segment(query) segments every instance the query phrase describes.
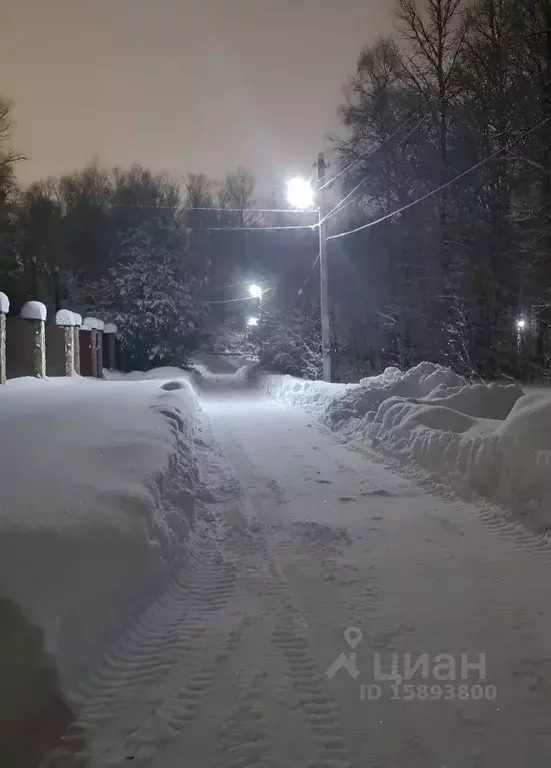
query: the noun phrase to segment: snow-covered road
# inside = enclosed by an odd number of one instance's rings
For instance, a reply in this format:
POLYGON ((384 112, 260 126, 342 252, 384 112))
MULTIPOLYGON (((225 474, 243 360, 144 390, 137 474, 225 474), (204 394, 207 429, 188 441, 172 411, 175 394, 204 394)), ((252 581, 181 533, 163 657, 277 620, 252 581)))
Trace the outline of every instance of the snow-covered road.
POLYGON ((192 539, 190 557, 172 586, 114 651, 86 695, 77 741, 84 744, 90 768, 128 764, 129 759, 149 768, 234 768, 257 767, 366 768, 451 768, 545 766, 551 759, 551 653, 550 554, 530 533, 511 528, 493 510, 434 495, 390 471, 365 454, 350 451, 319 430, 306 413, 285 407, 228 375, 205 379, 199 393, 203 406, 204 477, 212 493, 206 512, 212 522, 192 539), (392 668, 396 675, 413 679, 388 680, 392 668))

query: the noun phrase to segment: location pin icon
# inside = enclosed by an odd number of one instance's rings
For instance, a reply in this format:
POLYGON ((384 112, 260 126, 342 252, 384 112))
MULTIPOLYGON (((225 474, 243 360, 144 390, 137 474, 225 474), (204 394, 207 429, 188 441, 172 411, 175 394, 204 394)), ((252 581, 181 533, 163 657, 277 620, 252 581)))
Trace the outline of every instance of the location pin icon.
POLYGON ((344 635, 345 640, 349 646, 353 649, 361 642, 363 635, 361 630, 354 627, 350 627, 345 630, 344 635))

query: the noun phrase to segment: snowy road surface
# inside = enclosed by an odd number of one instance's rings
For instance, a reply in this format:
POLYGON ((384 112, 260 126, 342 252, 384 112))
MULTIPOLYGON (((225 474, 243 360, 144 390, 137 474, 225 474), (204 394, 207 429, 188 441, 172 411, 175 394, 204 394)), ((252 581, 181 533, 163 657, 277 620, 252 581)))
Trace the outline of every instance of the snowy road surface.
POLYGON ((360 453, 352 452, 319 431, 308 415, 285 407, 227 375, 205 379, 200 395, 204 411, 202 442, 209 460, 204 470, 212 495, 206 510, 212 525, 200 529, 191 544, 190 556, 173 585, 111 654, 86 696, 77 739, 94 768, 135 764, 156 768, 314 767, 319 768, 440 768, 546 766, 551 762, 551 651, 550 556, 530 534, 511 529, 490 509, 432 495, 360 453), (405 677, 418 660, 411 679, 388 680, 391 669, 405 677))

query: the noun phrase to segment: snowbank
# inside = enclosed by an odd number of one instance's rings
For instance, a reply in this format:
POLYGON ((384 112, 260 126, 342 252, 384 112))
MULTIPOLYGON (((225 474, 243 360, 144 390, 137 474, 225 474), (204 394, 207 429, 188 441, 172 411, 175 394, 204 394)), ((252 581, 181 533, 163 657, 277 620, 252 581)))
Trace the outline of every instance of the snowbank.
POLYGON ((21 317, 26 319, 39 320, 45 321, 47 316, 47 311, 46 307, 43 303, 36 301, 30 301, 25 303, 21 309, 21 317))
POLYGON ((531 518, 541 528, 551 527, 551 394, 525 394, 519 386, 512 384, 470 384, 450 370, 430 363, 423 363, 405 373, 390 368, 380 376, 365 379, 358 385, 344 385, 305 381, 279 376, 266 376, 262 383, 263 389, 290 405, 303 407, 316 414, 323 423, 343 439, 376 447, 392 458, 419 465, 437 479, 444 479, 465 495, 476 494, 531 518))
POLYGON ((116 334, 118 330, 117 325, 116 325, 112 323, 106 323, 104 329, 104 333, 109 334, 116 334))
POLYGON ((200 480, 196 464, 194 435, 198 405, 195 394, 185 377, 177 388, 168 388, 152 374, 143 381, 90 381, 77 377, 67 381, 10 380, 0 399, 0 596, 17 604, 29 621, 43 629, 47 650, 56 657, 63 680, 70 680, 101 652, 108 634, 128 624, 153 598, 185 555, 186 543, 195 523, 195 497, 200 480))

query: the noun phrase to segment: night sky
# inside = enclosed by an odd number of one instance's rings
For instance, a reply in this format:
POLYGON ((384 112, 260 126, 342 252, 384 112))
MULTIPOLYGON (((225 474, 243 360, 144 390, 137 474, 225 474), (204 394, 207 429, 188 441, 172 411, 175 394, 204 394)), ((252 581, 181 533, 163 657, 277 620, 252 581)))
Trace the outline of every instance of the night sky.
POLYGON ((354 69, 361 48, 392 28, 394 0, 0 0, 0 94, 15 101, 13 145, 29 159, 19 167, 19 177, 24 182, 82 167, 94 158, 106 165, 139 163, 178 176, 187 172, 203 172, 216 177, 241 164, 254 171, 263 190, 290 171, 308 171, 319 150, 328 147, 326 136, 338 129, 336 111, 343 98, 343 85, 354 69))

